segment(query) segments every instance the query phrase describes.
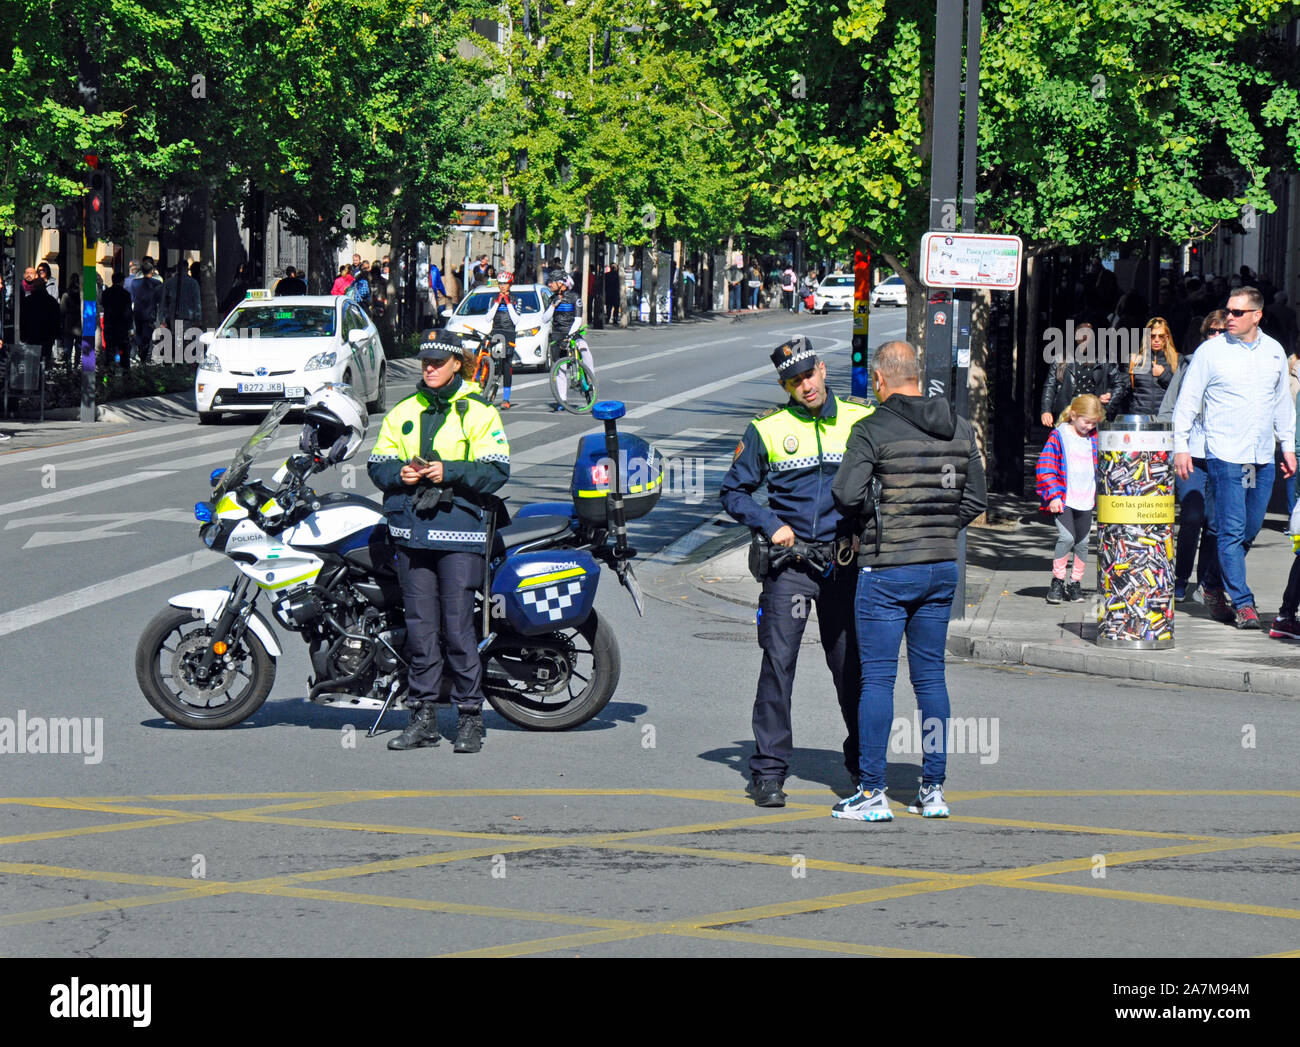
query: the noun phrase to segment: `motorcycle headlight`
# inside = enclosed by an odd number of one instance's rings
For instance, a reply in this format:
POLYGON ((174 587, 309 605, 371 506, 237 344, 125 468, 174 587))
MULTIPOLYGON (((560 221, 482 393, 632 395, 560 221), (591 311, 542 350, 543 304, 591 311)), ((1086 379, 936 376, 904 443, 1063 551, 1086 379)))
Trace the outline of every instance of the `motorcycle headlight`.
POLYGON ((311 357, 304 365, 303 370, 310 370, 325 369, 333 367, 336 363, 337 355, 335 352, 324 352, 311 357))
POLYGON ((218 357, 209 350, 205 352, 200 368, 212 372, 222 372, 222 366, 218 357))
POLYGON ((220 532, 220 524, 215 521, 204 526, 201 530, 200 535, 205 545, 212 550, 215 546, 220 532))

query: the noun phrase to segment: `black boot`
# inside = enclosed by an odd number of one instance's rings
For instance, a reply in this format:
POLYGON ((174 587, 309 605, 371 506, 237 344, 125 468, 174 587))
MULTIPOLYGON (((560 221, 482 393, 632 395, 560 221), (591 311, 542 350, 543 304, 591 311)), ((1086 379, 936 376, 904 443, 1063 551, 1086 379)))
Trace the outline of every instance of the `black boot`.
POLYGON ((412 711, 408 725, 399 736, 389 741, 388 746, 389 750, 405 750, 422 747, 432 747, 438 745, 439 737, 436 721, 436 707, 433 702, 425 702, 412 711))
POLYGON ((458 715, 457 736, 453 751, 457 753, 477 753, 482 749, 484 729, 481 712, 462 712, 458 715))

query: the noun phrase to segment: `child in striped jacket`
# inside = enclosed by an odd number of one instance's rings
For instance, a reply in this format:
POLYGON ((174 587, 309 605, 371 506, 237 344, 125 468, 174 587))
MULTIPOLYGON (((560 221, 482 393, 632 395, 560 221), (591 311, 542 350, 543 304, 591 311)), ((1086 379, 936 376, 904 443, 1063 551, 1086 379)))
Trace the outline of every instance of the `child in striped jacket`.
POLYGON ((1086 567, 1088 545, 1096 499, 1096 472, 1098 457, 1096 427, 1105 417, 1105 409, 1095 395, 1079 395, 1062 413, 1060 421, 1049 437, 1036 463, 1036 491, 1047 511, 1055 515, 1058 535, 1052 566, 1053 577, 1046 598, 1049 604, 1083 600, 1081 583, 1086 567), (1072 579, 1066 584, 1066 570, 1072 548, 1074 555, 1072 579))

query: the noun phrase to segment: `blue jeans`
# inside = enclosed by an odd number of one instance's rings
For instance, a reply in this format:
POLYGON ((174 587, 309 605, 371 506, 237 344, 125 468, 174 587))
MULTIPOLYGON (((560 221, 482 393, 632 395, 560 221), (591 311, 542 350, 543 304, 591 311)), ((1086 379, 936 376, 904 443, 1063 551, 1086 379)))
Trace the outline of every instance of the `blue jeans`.
POLYGON ((1246 552, 1262 526, 1273 486, 1275 468, 1273 462, 1242 465, 1223 461, 1207 456, 1206 463, 1213 491, 1217 536, 1218 560, 1225 591, 1236 607, 1253 606, 1256 600, 1248 585, 1245 566, 1246 552))
POLYGON ((729 285, 729 296, 728 307, 729 311, 738 311, 741 307, 741 284, 737 283, 729 285))
POLYGON ((1223 585, 1218 565, 1213 491, 1204 459, 1193 458, 1193 473, 1185 481, 1175 475, 1175 490, 1180 511, 1176 545, 1175 579, 1184 583, 1190 580, 1193 567, 1197 567, 1198 581, 1203 589, 1219 590, 1223 585))
POLYGON ((883 789, 886 784, 887 750, 893 719, 893 696, 901 638, 906 634, 910 678, 922 716, 923 738, 930 737, 929 722, 936 719, 942 723, 942 736, 935 752, 923 752, 922 784, 943 784, 946 772, 946 746, 950 708, 945 676, 945 653, 946 635, 958 574, 955 561, 860 570, 858 579, 855 608, 862 679, 859 709, 859 732, 861 785, 864 790, 883 789))

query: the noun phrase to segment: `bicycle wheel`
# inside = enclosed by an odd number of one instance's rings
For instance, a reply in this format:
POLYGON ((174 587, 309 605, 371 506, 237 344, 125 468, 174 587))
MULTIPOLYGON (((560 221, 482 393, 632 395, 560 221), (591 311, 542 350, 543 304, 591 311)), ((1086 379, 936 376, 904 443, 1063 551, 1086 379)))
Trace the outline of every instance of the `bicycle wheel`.
POLYGON ((480 360, 473 374, 473 381, 479 385, 485 398, 491 401, 495 392, 495 386, 497 372, 495 362, 490 356, 485 354, 480 360))
POLYGON ((570 413, 583 414, 591 410, 597 398, 595 374, 579 359, 569 356, 557 362, 550 371, 550 386, 552 395, 556 402, 570 413))

